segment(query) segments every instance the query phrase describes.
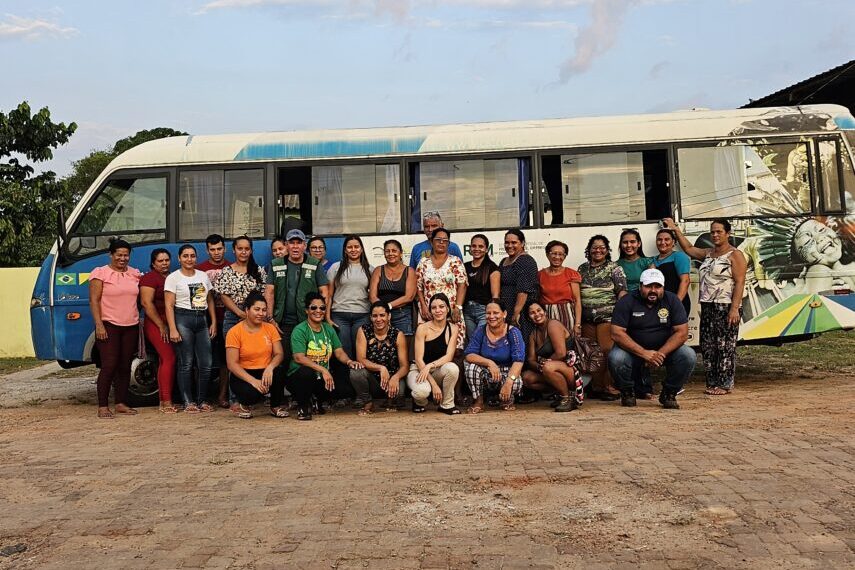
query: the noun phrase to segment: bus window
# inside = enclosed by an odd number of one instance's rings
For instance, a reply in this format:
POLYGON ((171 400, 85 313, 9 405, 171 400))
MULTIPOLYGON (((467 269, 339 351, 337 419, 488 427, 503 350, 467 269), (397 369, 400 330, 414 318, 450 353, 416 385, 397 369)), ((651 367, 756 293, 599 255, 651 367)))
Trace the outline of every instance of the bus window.
POLYGON ((183 240, 202 239, 211 234, 215 233, 230 237, 245 235, 252 237, 263 237, 263 196, 264 178, 262 169, 236 170, 218 170, 207 170, 181 171, 179 178, 179 238, 183 240))
POLYGON ((811 211, 810 162, 807 144, 802 142, 764 145, 738 145, 679 149, 677 153, 683 218, 700 218, 784 215, 804 214, 811 211))
POLYGON ((69 236, 67 248, 69 254, 75 257, 82 257, 97 252, 107 250, 111 237, 120 237, 131 243, 162 241, 166 239, 166 195, 167 183, 166 176, 139 178, 119 178, 109 180, 94 200, 83 213, 79 222, 69 236))
POLYGON ((818 142, 821 179, 822 213, 842 213, 844 208, 844 203, 842 197, 842 191, 840 183, 840 174, 838 156, 838 144, 836 140, 823 140, 818 142))
POLYGON ((565 189, 564 202, 566 223, 593 223, 640 220, 645 218, 646 212, 644 205, 642 156, 640 152, 626 153, 621 152, 568 155, 562 155, 562 182, 565 189))
POLYGON ((444 161, 414 163, 410 165, 410 177, 412 185, 413 201, 412 231, 421 230, 421 212, 438 211, 442 216, 445 227, 456 230, 503 228, 527 226, 529 222, 528 191, 530 176, 529 159, 505 159, 444 161))
POLYGON ((400 201, 400 165, 336 165, 311 168, 312 216, 312 227, 315 234, 370 233, 393 233, 401 231, 400 201))

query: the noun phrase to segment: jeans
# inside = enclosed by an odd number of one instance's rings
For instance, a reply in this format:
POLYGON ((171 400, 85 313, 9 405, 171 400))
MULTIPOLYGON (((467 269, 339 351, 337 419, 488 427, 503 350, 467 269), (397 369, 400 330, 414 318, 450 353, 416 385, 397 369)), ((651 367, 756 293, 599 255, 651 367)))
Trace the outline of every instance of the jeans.
POLYGON ((391 310, 391 324, 406 336, 410 336, 414 334, 413 323, 413 306, 410 304, 397 308, 391 310))
POLYGON ((234 313, 226 308, 222 327, 222 336, 224 340, 230 329, 237 324, 242 320, 234 313))
POLYGON ((485 314, 486 310, 486 305, 482 305, 473 301, 466 301, 464 306, 463 313, 466 328, 467 338, 471 338, 478 326, 486 323, 486 318, 485 314))
POLYGON ((355 342, 358 330, 364 324, 368 322, 369 313, 356 313, 332 311, 331 316, 332 320, 338 328, 338 335, 345 353, 351 358, 355 358, 355 342))
POLYGON ((183 339, 176 346, 177 359, 178 363, 177 384, 185 405, 193 403, 203 404, 206 400, 210 381, 211 362, 212 358, 211 349, 211 344, 205 311, 195 311, 176 308, 175 313, 176 328, 183 339), (193 398, 193 371, 194 355, 197 368, 196 399, 193 398))
MULTIPOLYGON (((342 345, 342 348, 349 358, 356 359, 355 342, 359 328, 369 320, 367 313, 357 313, 333 311, 330 316, 338 328, 337 332, 342 345)), ((349 380, 349 369, 334 361, 331 365, 331 371, 335 380, 334 398, 339 399, 351 399, 355 397, 355 393, 349 380)))
MULTIPOLYGON (((645 361, 639 357, 632 354, 615 344, 608 355, 608 367, 620 391, 632 390, 645 371, 645 361)), ((694 370, 697 359, 694 350, 683 344, 666 357, 663 365, 666 369, 666 376, 663 382, 663 392, 668 391, 676 394, 684 385, 694 370)))

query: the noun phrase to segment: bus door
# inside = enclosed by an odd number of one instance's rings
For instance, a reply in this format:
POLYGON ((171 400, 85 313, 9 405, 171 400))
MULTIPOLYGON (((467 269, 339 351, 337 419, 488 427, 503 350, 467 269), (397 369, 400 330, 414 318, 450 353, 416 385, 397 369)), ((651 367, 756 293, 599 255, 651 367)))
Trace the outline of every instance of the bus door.
MULTIPOLYGON (((280 235, 285 235, 289 229, 298 228, 308 235, 333 236, 327 239, 327 260, 336 261, 341 257, 341 235, 352 234, 363 236, 396 234, 402 231, 401 217, 400 164, 338 164, 298 167, 282 167, 278 169, 278 186, 280 209, 280 235)), ((380 259, 382 263, 382 247, 380 259)))

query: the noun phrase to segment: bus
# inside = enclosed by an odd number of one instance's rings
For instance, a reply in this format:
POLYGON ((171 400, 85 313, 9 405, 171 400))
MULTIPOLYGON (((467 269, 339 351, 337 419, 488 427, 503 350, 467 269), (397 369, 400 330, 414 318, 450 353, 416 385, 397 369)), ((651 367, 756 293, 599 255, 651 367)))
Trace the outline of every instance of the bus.
MULTIPOLYGON (((115 158, 94 182, 66 220, 60 211, 57 242, 42 264, 31 302, 32 337, 37 357, 70 367, 99 361, 88 301, 88 277, 94 268, 106 264, 109 238, 120 237, 133 245, 131 265, 145 272, 152 248, 165 246, 175 256, 180 243, 195 243, 203 256, 206 235, 252 236, 257 262, 270 262, 270 240, 294 227, 326 238, 330 260, 339 259, 343 234, 362 235, 372 265, 383 264, 382 242, 392 236, 403 243, 406 255, 422 239, 422 212, 438 211, 467 259, 470 235, 483 232, 492 240, 491 256, 500 258, 503 233, 511 227, 525 230, 528 251, 545 267, 544 244, 555 238, 571 245, 566 264, 575 267, 584 261, 583 250, 591 234, 605 234, 615 245, 622 229, 637 228, 649 255, 655 253, 655 234, 662 218, 672 216, 696 244, 706 243, 710 219, 724 216, 733 221, 733 239, 749 260, 740 342, 774 344, 803 339, 825 331, 855 328, 855 181, 853 154, 855 119, 845 107, 829 105, 757 109, 681 111, 663 114, 384 128, 173 137, 144 143, 115 158)), ((133 374, 131 392, 136 400, 156 393, 154 374, 133 374)), ((690 343, 697 345, 697 301, 690 317, 690 343)), ((694 275, 689 293, 697 300, 697 279, 694 275)))

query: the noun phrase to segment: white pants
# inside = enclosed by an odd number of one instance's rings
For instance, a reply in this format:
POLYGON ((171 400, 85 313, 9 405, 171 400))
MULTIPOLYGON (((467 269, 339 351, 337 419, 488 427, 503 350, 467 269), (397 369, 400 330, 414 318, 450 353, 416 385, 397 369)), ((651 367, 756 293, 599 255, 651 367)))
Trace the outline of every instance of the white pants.
MULTIPOLYGON (((454 407, 455 388, 459 375, 459 367, 451 361, 436 369, 432 370, 430 374, 439 386, 442 392, 442 401, 439 406, 445 409, 450 409, 454 407)), ((430 381, 418 382, 418 377, 419 371, 417 365, 413 363, 407 376, 407 384, 410 389, 413 400, 419 406, 426 406, 432 391, 430 381)))

